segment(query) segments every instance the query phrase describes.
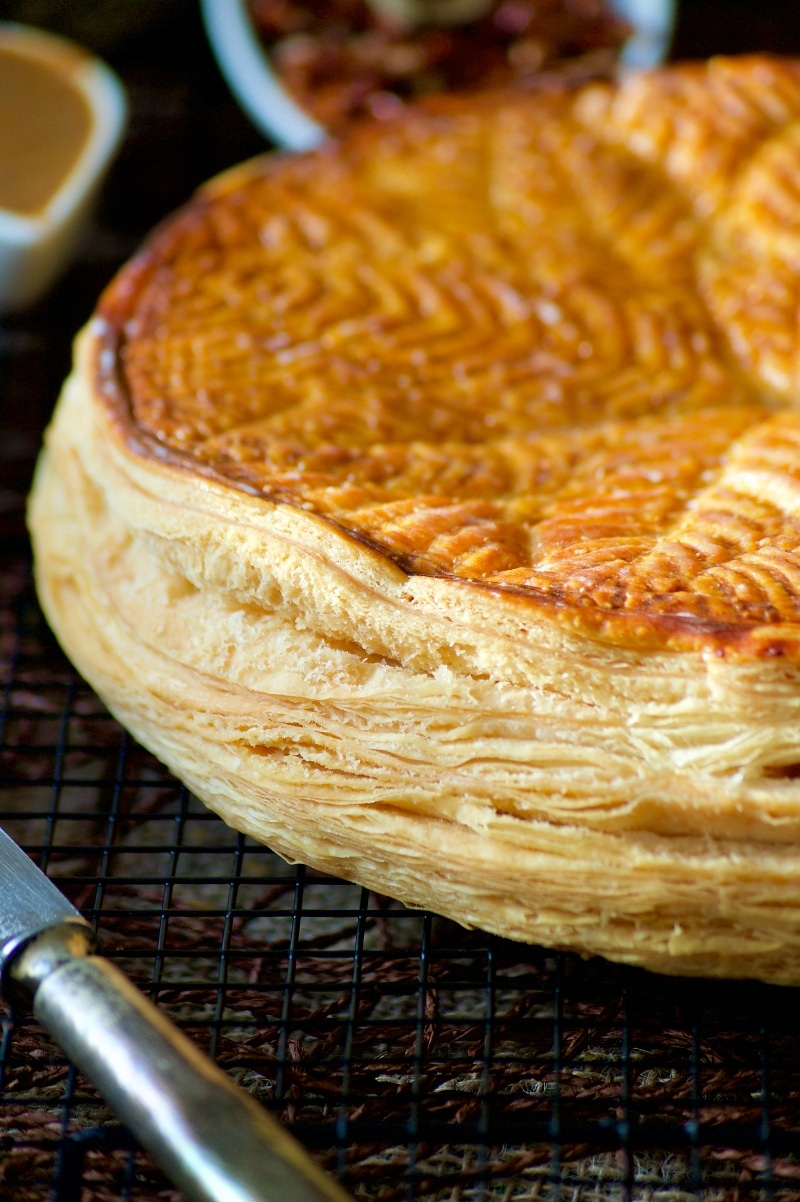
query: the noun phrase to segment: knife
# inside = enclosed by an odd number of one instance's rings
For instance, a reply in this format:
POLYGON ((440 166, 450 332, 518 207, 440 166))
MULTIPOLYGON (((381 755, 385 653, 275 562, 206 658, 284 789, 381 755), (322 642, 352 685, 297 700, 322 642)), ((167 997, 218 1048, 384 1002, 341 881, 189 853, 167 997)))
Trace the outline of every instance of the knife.
POLYGON ((349 1195, 313 1162, 299 1143, 261 1106, 213 1063, 108 960, 98 954, 93 929, 19 846, 0 827, 0 989, 11 1002, 32 1001, 34 1015, 97 1088, 127 1126, 192 1202, 351 1202, 349 1195))

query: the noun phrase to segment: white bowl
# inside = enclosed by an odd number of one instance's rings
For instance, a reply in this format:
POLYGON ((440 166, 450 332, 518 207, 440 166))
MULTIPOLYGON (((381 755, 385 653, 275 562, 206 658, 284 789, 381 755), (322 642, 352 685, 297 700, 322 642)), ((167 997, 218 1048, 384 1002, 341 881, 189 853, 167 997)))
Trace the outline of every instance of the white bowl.
MULTIPOLYGON (((88 109, 89 126, 74 158, 47 197, 32 212, 20 207, 0 207, 0 313, 26 309, 41 297, 65 268, 85 231, 99 187, 122 137, 127 111, 124 91, 118 79, 106 65, 70 41, 42 31, 14 23, 0 22, 0 55, 13 54, 50 71, 82 98, 88 109)), ((0 164, 0 170, 14 172, 14 161, 0 164)))
MULTIPOLYGON (((309 150, 324 141, 327 132, 305 112, 287 92, 271 68, 267 54, 255 30, 249 15, 247 0, 201 0, 201 8, 208 37, 221 71, 235 97, 254 125, 267 137, 281 147, 295 151, 309 150)), ((673 32, 676 0, 613 0, 613 7, 632 27, 633 33, 623 49, 621 59, 623 67, 635 69, 654 66, 666 57, 673 32)))

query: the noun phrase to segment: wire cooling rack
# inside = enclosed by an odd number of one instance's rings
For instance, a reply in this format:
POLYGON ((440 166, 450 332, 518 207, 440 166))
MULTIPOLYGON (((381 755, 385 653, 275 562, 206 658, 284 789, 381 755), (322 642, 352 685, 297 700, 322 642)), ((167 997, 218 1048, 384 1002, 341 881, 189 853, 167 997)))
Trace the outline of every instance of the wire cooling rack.
MULTIPOLYGON (((96 924, 105 951, 196 1041, 282 1120, 357 1197, 393 1200, 647 1198, 800 1198, 800 1053, 796 991, 755 985, 671 980, 470 933, 431 915, 411 912, 355 886, 294 866, 224 827, 122 731, 64 660, 48 633, 33 597, 27 558, 3 557, 0 645, 4 675, 0 820, 96 924)), ((0 1197, 27 1202, 81 1200, 146 1202, 178 1196, 94 1092, 25 1013, 4 1018, 0 1066, 0 1197)))
MULTIPOLYGON (((103 284, 148 228, 205 177, 260 148, 219 84, 192 5, 167 2, 172 37, 130 36, 111 56, 129 86, 132 112, 129 140, 109 185, 97 229, 68 280, 35 312, 0 325, 0 820, 95 923, 105 951, 203 1048, 277 1116, 356 1197, 394 1202, 526 1202, 531 1199, 800 1202, 800 998, 797 991, 744 983, 673 980, 467 932, 434 916, 406 911, 389 900, 282 861, 268 850, 228 830, 125 734, 62 657, 35 604, 23 503, 42 429, 68 365, 70 341, 103 284)), ((0 1198, 24 1202, 177 1202, 178 1195, 93 1090, 26 1013, 3 1012, 0 1048, 0 1198)))

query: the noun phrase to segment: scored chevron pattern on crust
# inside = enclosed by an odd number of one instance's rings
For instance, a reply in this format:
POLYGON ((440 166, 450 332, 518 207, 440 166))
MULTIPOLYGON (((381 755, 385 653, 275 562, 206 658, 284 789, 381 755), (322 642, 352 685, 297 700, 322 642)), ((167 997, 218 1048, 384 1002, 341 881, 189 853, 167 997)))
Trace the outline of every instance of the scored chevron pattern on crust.
POLYGON ((235 485, 301 506, 364 538, 412 574, 441 574, 530 596, 560 612, 662 616, 735 628, 800 621, 800 246, 800 65, 754 57, 667 68, 628 81, 512 98, 440 99, 396 122, 363 125, 336 148, 304 157, 266 159, 221 178, 160 232, 107 293, 100 311, 121 340, 122 379, 136 436, 235 485))

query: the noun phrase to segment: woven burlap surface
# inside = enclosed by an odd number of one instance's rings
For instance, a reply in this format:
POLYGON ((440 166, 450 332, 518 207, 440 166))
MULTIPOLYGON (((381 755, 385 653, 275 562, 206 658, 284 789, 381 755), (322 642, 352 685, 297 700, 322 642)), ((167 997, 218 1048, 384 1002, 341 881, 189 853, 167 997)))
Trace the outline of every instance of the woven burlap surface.
MULTIPOLYGON (((47 634, 32 597, 27 565, 22 561, 3 575, 0 644, 7 682, 2 755, 4 823, 97 924, 104 950, 246 1089, 278 1115, 359 1198, 423 1200, 570 1198, 721 1199, 800 1197, 799 1041, 794 1030, 794 992, 746 983, 672 981, 489 938, 284 862, 226 829, 128 738, 72 673, 47 634)), ((109 1110, 27 1013, 4 1018, 0 1120, 0 1197, 42 1202, 53 1180, 73 1172, 82 1202, 178 1198, 156 1166, 134 1147, 109 1110)))

